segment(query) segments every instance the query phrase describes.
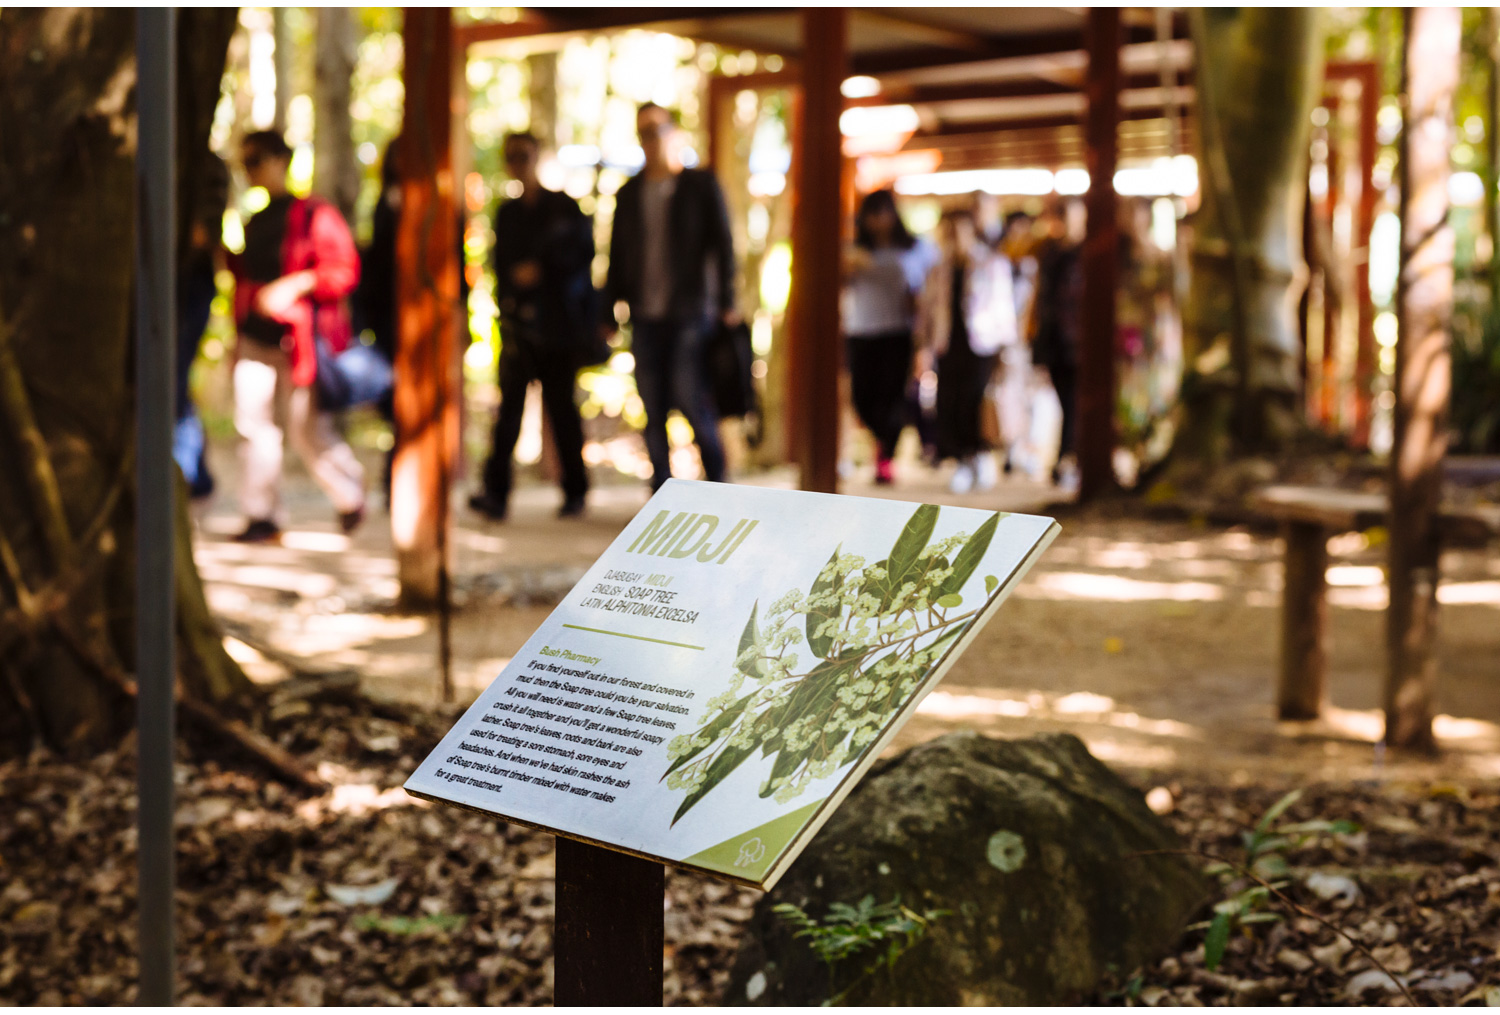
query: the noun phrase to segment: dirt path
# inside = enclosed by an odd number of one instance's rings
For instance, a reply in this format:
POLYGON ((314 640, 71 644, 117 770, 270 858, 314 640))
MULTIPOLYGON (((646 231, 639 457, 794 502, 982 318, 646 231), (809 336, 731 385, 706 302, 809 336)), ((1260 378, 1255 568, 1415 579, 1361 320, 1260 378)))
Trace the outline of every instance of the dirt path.
MULTIPOLYGON (((1312 778, 1500 776, 1500 559, 1488 552, 1452 552, 1444 560, 1439 737, 1446 755, 1435 762, 1380 757, 1379 689, 1383 667, 1383 549, 1354 534, 1335 541, 1331 573, 1332 702, 1329 719, 1315 724, 1277 724, 1271 710, 1280 582, 1279 541, 1240 529, 1070 514, 1056 543, 901 735, 897 748, 960 727, 1008 737, 1061 728, 1079 734, 1100 757, 1118 766, 1149 772, 1218 770, 1240 781, 1270 770, 1312 778)), ((225 538, 241 524, 230 502, 222 501, 204 517, 197 553, 213 608, 248 638, 322 667, 352 669, 372 696, 417 704, 437 701, 436 638, 432 617, 396 611, 396 578, 385 517, 377 514, 353 540, 338 534, 326 505, 306 480, 292 477, 287 495, 293 524, 282 547, 241 547, 225 538)), ((645 488, 632 484, 596 489, 585 520, 557 521, 555 489, 533 485, 519 489, 507 524, 482 523, 460 507, 455 513, 455 680, 461 702, 475 697, 646 500, 645 488)), ((987 494, 952 497, 942 475, 913 467, 905 484, 889 492, 854 478, 844 492, 1022 511, 1039 511, 1050 496, 1045 486, 1015 480, 987 494)), ((232 646, 258 679, 278 680, 285 672, 243 645, 232 646)), ((789 486, 789 474, 770 474, 756 482, 789 486)))

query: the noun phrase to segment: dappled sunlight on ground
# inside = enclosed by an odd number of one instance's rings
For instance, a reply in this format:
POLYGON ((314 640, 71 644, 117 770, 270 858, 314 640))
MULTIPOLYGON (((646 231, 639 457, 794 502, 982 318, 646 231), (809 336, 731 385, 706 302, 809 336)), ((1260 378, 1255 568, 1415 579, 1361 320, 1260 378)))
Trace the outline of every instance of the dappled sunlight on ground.
POLYGON ((1125 576, 1072 572, 1055 572, 1038 574, 1033 581, 1021 587, 1016 594, 1024 598, 1075 600, 1105 600, 1119 602, 1154 600, 1169 601, 1217 601, 1224 598, 1223 587, 1201 582, 1169 582, 1145 581, 1125 576))
MULTIPOLYGON (((1272 709, 1282 577, 1281 542, 1272 535, 1183 523, 1064 514, 1059 538, 897 738, 897 748, 958 728, 1010 737, 1054 730, 1077 733, 1104 761, 1135 769, 1278 771, 1315 777, 1371 776, 1413 763, 1379 754, 1381 682, 1384 669, 1384 547, 1355 532, 1330 541, 1330 710, 1316 723, 1277 723, 1272 709)), ((226 503, 203 519, 196 553, 213 607, 229 623, 231 653, 262 683, 286 676, 286 657, 299 657, 313 671, 355 671, 367 693, 386 700, 431 704, 440 696, 435 617, 396 609, 398 586, 386 519, 376 512, 352 538, 339 534, 327 508, 303 477, 289 486, 291 524, 280 547, 242 546, 228 540, 243 522, 226 503)), ((497 525, 471 516, 455 491, 453 679, 459 703, 470 701, 487 685, 647 499, 643 484, 598 487, 583 520, 557 521, 558 490, 532 482, 517 489, 508 522, 497 525)), ((1500 563, 1485 551, 1449 551, 1443 561, 1438 737, 1447 754, 1442 766, 1469 774, 1500 774, 1500 563)), ((1045 485, 1014 479, 987 493, 953 496, 945 490, 946 472, 912 467, 895 487, 875 488, 861 472, 843 488, 853 494, 1018 511, 1040 511, 1051 493, 1045 485)), ((789 488, 795 478, 789 469, 750 478, 755 485, 789 488)))

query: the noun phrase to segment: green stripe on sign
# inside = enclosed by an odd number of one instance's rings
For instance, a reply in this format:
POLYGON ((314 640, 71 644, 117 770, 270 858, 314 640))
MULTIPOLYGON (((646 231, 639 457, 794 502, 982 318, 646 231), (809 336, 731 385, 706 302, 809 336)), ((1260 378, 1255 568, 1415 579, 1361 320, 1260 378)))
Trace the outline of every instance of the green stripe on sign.
POLYGON ((699 651, 703 651, 704 647, 695 645, 600 629, 565 623, 561 626, 566 628, 617 637, 678 647, 699 651))
POLYGON ((752 880, 760 880, 776 861, 785 847, 813 816, 823 801, 819 800, 730 838, 716 845, 685 859, 685 863, 752 880))

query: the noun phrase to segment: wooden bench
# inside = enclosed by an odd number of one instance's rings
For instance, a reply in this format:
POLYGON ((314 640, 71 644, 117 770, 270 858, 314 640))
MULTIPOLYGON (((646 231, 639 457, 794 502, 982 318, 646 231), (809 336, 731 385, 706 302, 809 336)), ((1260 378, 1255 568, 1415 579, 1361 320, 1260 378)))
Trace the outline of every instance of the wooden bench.
MULTIPOLYGON (((1314 719, 1320 715, 1327 696, 1327 542, 1330 536, 1351 531, 1362 531, 1388 523, 1388 500, 1383 494, 1315 487, 1277 486, 1261 490, 1252 501, 1257 514, 1279 521, 1285 544, 1280 660, 1276 704, 1279 719, 1314 719)), ((1484 505, 1443 505, 1437 520, 1444 543, 1451 545, 1483 545, 1500 533, 1500 507, 1484 505)))

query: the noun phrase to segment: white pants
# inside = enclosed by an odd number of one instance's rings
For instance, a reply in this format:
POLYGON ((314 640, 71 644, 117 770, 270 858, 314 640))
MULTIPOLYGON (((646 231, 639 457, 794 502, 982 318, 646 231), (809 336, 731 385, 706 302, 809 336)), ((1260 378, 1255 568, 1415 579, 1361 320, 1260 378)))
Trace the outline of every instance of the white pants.
POLYGON ((319 411, 313 388, 292 386, 288 357, 283 350, 241 339, 233 375, 236 429, 243 439, 240 502, 245 515, 252 520, 274 520, 280 510, 279 490, 283 459, 283 429, 277 418, 285 419, 285 436, 339 513, 348 513, 364 505, 364 470, 351 448, 339 434, 330 413, 319 411))
POLYGON ((1029 393, 1031 378, 1031 350, 1023 343, 1017 342, 1004 345, 1000 351, 1002 367, 999 379, 991 388, 997 404, 1002 449, 1007 451, 1026 440, 1030 426, 1029 393))

